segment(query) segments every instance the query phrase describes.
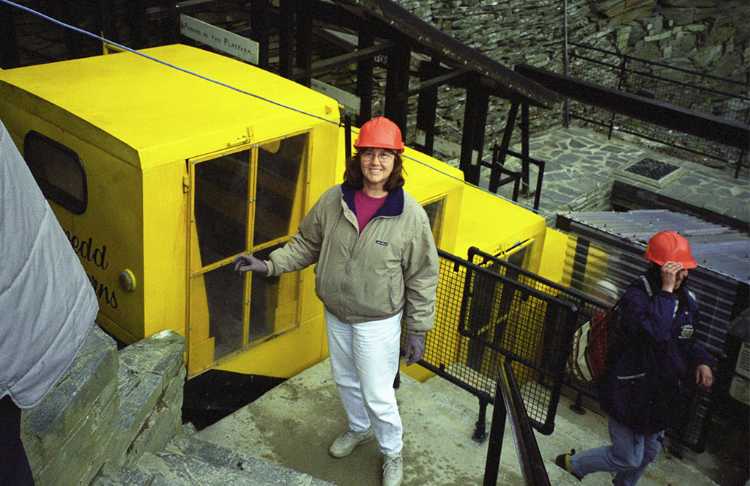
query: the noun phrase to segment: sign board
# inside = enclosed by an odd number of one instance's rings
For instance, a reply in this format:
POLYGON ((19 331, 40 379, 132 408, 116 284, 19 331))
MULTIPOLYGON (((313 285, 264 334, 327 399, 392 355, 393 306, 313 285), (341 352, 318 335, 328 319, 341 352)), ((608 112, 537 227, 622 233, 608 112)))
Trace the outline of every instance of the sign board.
POLYGON ((311 79, 311 88, 336 100, 348 110, 358 115, 360 108, 360 98, 355 95, 324 82, 316 79, 311 79))
POLYGON ((259 43, 253 40, 225 30, 184 14, 180 14, 180 33, 184 36, 204 44, 217 50, 231 55, 237 58, 253 64, 258 64, 259 54, 259 43))

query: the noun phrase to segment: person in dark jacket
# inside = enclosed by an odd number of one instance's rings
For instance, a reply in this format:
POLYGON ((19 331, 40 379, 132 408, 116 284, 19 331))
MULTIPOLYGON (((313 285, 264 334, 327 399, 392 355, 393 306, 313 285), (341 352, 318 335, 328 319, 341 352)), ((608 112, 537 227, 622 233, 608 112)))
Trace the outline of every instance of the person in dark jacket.
POLYGON ((614 485, 619 486, 631 486, 636 484, 648 465, 654 460, 660 451, 664 430, 679 420, 678 406, 681 391, 692 383, 705 389, 710 388, 713 382, 712 368, 716 361, 694 337, 698 306, 694 296, 687 288, 688 271, 697 266, 686 239, 674 231, 662 231, 650 238, 645 257, 652 263, 649 271, 626 290, 620 304, 621 326, 623 333, 622 351, 612 358, 606 377, 599 386, 600 403, 609 416, 609 431, 612 445, 591 449, 578 453, 562 454, 555 459, 556 464, 580 479, 593 472, 603 471, 615 474, 614 485))

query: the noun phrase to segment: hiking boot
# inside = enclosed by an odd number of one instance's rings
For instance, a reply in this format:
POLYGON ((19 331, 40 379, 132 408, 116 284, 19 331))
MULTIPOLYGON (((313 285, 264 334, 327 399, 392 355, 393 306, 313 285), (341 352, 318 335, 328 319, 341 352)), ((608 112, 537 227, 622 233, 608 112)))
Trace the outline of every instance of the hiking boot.
POLYGON ((565 453, 557 456, 554 461, 556 465, 563 469, 575 477, 580 481, 583 478, 577 474, 573 471, 572 464, 572 457, 575 453, 575 449, 571 449, 570 453, 565 453))
POLYGON ((368 429, 367 431, 361 432, 355 432, 348 430, 336 438, 329 448, 329 454, 336 458, 342 458, 351 454, 356 447, 373 439, 374 437, 372 430, 368 429))
POLYGON ((382 486, 400 486, 402 481, 403 475, 402 457, 400 453, 395 454, 384 454, 382 486))

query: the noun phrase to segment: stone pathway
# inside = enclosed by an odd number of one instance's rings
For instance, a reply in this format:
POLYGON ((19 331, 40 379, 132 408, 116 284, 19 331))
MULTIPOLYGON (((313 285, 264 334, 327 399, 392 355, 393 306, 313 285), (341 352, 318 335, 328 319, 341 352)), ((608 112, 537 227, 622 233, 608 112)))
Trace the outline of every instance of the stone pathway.
MULTIPOLYGON (((728 171, 724 172, 688 161, 675 158, 656 151, 641 140, 607 139, 606 135, 587 128, 573 127, 568 129, 558 127, 533 136, 530 146, 530 153, 532 157, 546 161, 540 207, 540 212, 552 220, 557 212, 591 210, 610 210, 610 197, 613 181, 618 180, 691 205, 707 209, 746 222, 750 222, 750 186, 747 175, 735 180, 728 171), (623 169, 645 158, 649 158, 678 166, 678 170, 667 176, 659 183, 628 172, 623 169)), ((486 189, 489 182, 490 169, 483 168, 480 185, 486 189)), ((520 161, 510 157, 505 165, 512 170, 520 170, 520 161)), ((499 194, 511 198, 512 184, 501 187, 499 194)), ((536 167, 531 166, 531 189, 536 185, 536 167)), ((519 202, 531 206, 533 198, 524 198, 519 202)), ((520 146, 513 148, 520 153, 520 146)))

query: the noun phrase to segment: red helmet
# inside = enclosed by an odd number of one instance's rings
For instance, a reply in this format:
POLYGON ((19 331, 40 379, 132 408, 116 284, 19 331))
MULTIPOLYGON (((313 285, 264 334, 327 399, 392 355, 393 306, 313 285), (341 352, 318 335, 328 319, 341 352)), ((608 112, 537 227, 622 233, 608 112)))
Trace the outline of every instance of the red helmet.
POLYGON ((675 231, 663 231, 655 234, 649 240, 645 255, 648 260, 660 266, 664 265, 667 261, 679 262, 685 269, 693 269, 697 267, 697 263, 692 254, 688 240, 675 231))
POLYGON ((372 119, 363 124, 360 130, 358 138, 355 143, 356 149, 371 148, 378 148, 394 150, 400 153, 404 150, 401 131, 399 127, 392 121, 382 116, 379 116, 372 119))

